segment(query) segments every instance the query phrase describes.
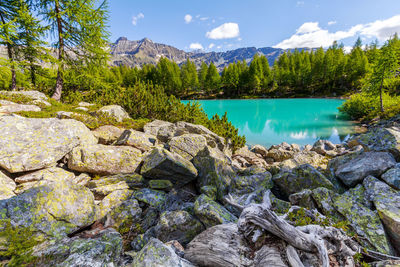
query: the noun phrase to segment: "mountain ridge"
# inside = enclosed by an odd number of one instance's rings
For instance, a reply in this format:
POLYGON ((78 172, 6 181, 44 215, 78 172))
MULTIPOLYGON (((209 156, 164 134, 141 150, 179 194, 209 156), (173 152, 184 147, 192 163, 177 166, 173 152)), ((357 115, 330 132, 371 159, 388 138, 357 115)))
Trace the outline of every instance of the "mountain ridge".
MULTIPOLYGON (((156 64, 160 58, 165 57, 175 62, 179 65, 189 59, 195 63, 198 68, 202 62, 209 64, 213 62, 220 71, 229 64, 239 61, 246 60, 249 64, 256 53, 257 54, 266 56, 271 66, 280 55, 286 51, 294 51, 294 49, 289 49, 285 50, 280 48, 266 47, 259 48, 253 47, 247 47, 230 50, 223 52, 187 52, 167 44, 156 43, 147 38, 135 41, 130 41, 125 37, 121 37, 116 40, 116 42, 110 45, 112 58, 111 59, 111 64, 116 66, 125 65, 133 67, 136 66, 141 66, 145 64, 156 64)), ((301 50, 309 48, 298 48, 301 50)))

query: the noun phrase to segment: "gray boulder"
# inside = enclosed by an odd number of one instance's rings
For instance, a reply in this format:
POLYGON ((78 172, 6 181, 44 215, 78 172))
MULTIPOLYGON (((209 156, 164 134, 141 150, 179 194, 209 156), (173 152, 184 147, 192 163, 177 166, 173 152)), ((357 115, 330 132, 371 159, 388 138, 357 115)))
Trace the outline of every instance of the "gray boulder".
POLYGON ((366 189, 366 194, 369 200, 373 201, 374 204, 389 236, 391 237, 392 243, 394 248, 396 248, 398 253, 400 253, 400 192, 392 188, 386 184, 371 176, 369 176, 364 180, 363 184, 366 189))
POLYGON ((382 174, 387 170, 395 166, 396 162, 392 155, 387 152, 366 152, 357 156, 349 161, 339 165, 336 171, 335 170, 335 175, 346 185, 350 187, 354 187, 357 183, 362 182, 364 178, 370 175, 376 176, 378 177, 382 174))
POLYGON ((397 190, 400 190, 400 163, 397 163, 395 167, 395 168, 390 169, 383 174, 382 173, 381 179, 383 180, 389 185, 393 188, 397 190))
POLYGON ((35 247, 32 254, 35 259, 34 265, 50 267, 55 266, 70 266, 93 267, 116 266, 120 265, 120 259, 123 248, 123 242, 120 234, 113 229, 105 229, 100 231, 93 236, 89 238, 74 237, 72 238, 65 237, 60 240, 53 240, 45 242, 35 247))
POLYGON ((201 135, 195 134, 185 134, 183 135, 171 138, 172 139, 168 142, 170 151, 176 153, 180 155, 184 158, 190 161, 191 160, 201 151, 207 146, 207 141, 205 137, 201 135))
POLYGON ((141 170, 141 174, 145 177, 149 179, 167 179, 171 181, 175 186, 182 186, 196 179, 198 173, 196 169, 191 162, 185 159, 176 153, 172 153, 164 149, 159 148, 155 148, 147 156, 144 160, 141 170))
POLYGON ((141 202, 145 203, 150 206, 155 208, 160 211, 164 209, 166 198, 166 193, 156 190, 145 188, 137 190, 133 193, 133 197, 140 201, 141 202))
POLYGON ((205 195, 200 195, 195 202, 194 209, 194 213, 207 228, 211 227, 215 225, 233 222, 237 221, 237 217, 230 213, 226 208, 222 206, 212 199, 205 195))
POLYGON ((185 245, 189 243, 193 238, 204 230, 204 226, 196 219, 186 211, 180 210, 175 211, 168 211, 161 214, 159 221, 155 228, 156 237, 163 242, 167 242, 173 240, 177 240, 180 244, 185 245))
POLYGON ((400 157, 400 130, 398 127, 384 128, 379 127, 369 131, 367 133, 359 135, 348 142, 348 146, 353 147, 359 145, 363 146, 366 151, 384 151, 392 153, 399 161, 400 157))
POLYGON ((281 170, 281 172, 273 176, 274 185, 275 183, 284 197, 288 197, 292 194, 300 192, 304 189, 314 189, 320 187, 324 187, 330 189, 334 188, 333 184, 321 173, 309 164, 304 164, 290 170, 281 170))
POLYGON ((142 209, 141 209, 137 200, 133 198, 131 198, 124 201, 117 206, 112 208, 110 212, 106 216, 106 220, 105 227, 111 227, 117 230, 121 235, 128 234, 132 229, 134 233, 140 229, 133 228, 140 222, 140 218, 142 214, 142 209))
POLYGON ((158 136, 158 131, 163 127, 169 127, 173 128, 174 123, 159 120, 155 120, 151 122, 146 124, 145 124, 143 128, 145 133, 150 134, 154 136, 158 136))
POLYGON ((197 156, 193 159, 193 163, 199 172, 197 180, 197 187, 200 188, 204 186, 215 186, 217 189, 217 199, 222 201, 223 197, 228 193, 228 188, 232 180, 236 175, 231 166, 231 162, 229 158, 221 152, 215 149, 213 149, 207 146, 204 150, 197 154, 197 156))
POLYGON ((26 118, 14 115, 0 117, 0 128, 2 133, 0 140, 0 166, 11 173, 29 171, 40 169, 52 166, 67 154, 75 147, 81 144, 86 145, 97 143, 97 140, 90 131, 83 123, 73 120, 44 119, 26 118))
POLYGON ((43 93, 38 91, 0 91, 0 94, 4 95, 13 96, 23 96, 29 98, 30 98, 33 100, 48 100, 47 96, 43 93))
POLYGON ((110 105, 108 106, 104 106, 97 111, 96 114, 100 115, 103 113, 104 113, 108 116, 114 118, 116 121, 121 122, 126 119, 131 119, 131 118, 127 112, 120 106, 118 105, 110 105))
POLYGON ((28 229, 34 233, 43 233, 49 236, 64 236, 93 223, 96 217, 96 208, 93 196, 89 189, 63 180, 56 181, 40 181, 36 187, 32 188, 17 196, 6 200, 0 200, 0 230, 9 223, 15 228, 28 229))
POLYGON ((142 153, 137 149, 127 146, 108 146, 97 144, 98 145, 82 146, 74 148, 69 155, 68 166, 71 170, 103 175, 111 174, 132 173, 136 171, 142 160, 142 153))
POLYGON ((41 108, 35 105, 18 104, 10 101, 4 100, 0 100, 0 113, 12 113, 24 111, 31 111, 36 112, 41 111, 41 108))
POLYGON ((100 144, 109 145, 116 141, 121 135, 122 134, 124 130, 115 126, 109 125, 104 125, 92 131, 93 135, 98 139, 100 144))
POLYGON ((141 251, 137 253, 133 259, 133 262, 128 266, 135 267, 170 267, 174 266, 185 267, 196 267, 192 263, 178 256, 175 252, 173 248, 164 244, 159 240, 152 237, 147 244, 141 251))

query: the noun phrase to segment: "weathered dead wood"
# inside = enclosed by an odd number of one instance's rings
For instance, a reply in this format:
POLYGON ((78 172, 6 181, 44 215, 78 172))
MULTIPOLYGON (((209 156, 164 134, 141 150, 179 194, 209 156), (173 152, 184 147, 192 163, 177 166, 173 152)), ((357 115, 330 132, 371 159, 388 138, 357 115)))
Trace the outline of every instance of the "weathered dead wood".
MULTIPOLYGON (((321 266, 325 267, 329 267, 329 254, 335 253, 339 253, 342 258, 346 260, 352 257, 355 253, 359 251, 359 246, 344 234, 341 230, 331 227, 324 228, 318 225, 309 225, 302 227, 295 227, 286 221, 287 215, 281 217, 277 215, 271 210, 270 191, 267 191, 264 196, 262 204, 251 204, 244 207, 236 203, 230 195, 225 199, 228 203, 242 211, 241 215, 238 222, 238 226, 239 232, 245 236, 247 240, 255 243, 260 235, 260 229, 264 230, 280 238, 288 243, 292 247, 287 248, 287 252, 289 261, 292 266, 299 266, 300 259, 295 249, 296 248, 303 251, 317 254, 321 262, 321 266)), ((315 213, 309 212, 308 216, 316 217, 315 213)))

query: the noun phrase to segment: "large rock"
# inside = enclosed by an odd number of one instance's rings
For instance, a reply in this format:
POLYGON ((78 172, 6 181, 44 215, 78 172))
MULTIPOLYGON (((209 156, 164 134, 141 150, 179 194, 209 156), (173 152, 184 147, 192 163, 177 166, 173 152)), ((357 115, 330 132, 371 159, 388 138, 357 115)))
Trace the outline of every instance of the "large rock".
POLYGON ((40 169, 52 166, 67 154, 75 147, 81 144, 87 145, 97 143, 97 140, 83 123, 73 120, 44 119, 26 118, 14 115, 0 117, 0 127, 1 131, 0 146, 0 166, 11 173, 28 171, 40 169))
POLYGON ((31 105, 19 104, 9 101, 4 100, 0 100, 0 113, 12 113, 24 111, 31 111, 36 112, 41 111, 41 108, 35 105, 31 105))
POLYGON ((211 227, 215 225, 233 222, 237 221, 237 217, 230 213, 227 209, 216 202, 207 196, 205 195, 200 195, 197 199, 194 206, 194 210, 195 214, 200 220, 207 228, 211 227))
POLYGON ((379 127, 369 131, 367 133, 357 136, 348 142, 349 146, 353 147, 361 144, 366 151, 386 151, 391 153, 398 159, 400 159, 400 130, 398 127, 384 128, 379 127))
POLYGON ((161 128, 165 127, 169 127, 173 128, 174 124, 173 123, 159 120, 155 120, 151 122, 144 125, 143 130, 144 128, 144 132, 150 134, 154 136, 158 136, 158 132, 160 129, 161 128))
POLYGON ((49 181, 54 181, 56 182, 60 180, 64 180, 70 182, 74 181, 75 175, 71 172, 69 172, 61 168, 56 167, 52 167, 33 172, 16 178, 15 181, 19 184, 15 192, 19 194, 37 185, 40 181, 44 180, 49 181))
POLYGON ((251 266, 251 261, 244 256, 249 254, 250 250, 247 245, 246 241, 238 231, 237 225, 233 223, 228 224, 218 225, 210 228, 198 235, 189 243, 185 252, 185 258, 199 266, 228 267, 247 266, 251 266))
POLYGON ((204 229, 203 225, 196 219, 186 211, 178 210, 180 211, 168 211, 161 214, 160 219, 158 223, 155 228, 156 236, 160 241, 167 242, 172 240, 176 240, 184 246, 188 243, 197 235, 203 231, 204 229))
POLYGON ((292 157, 292 158, 282 161, 278 166, 281 168, 287 169, 294 168, 301 165, 305 164, 309 164, 315 168, 326 168, 328 162, 327 158, 319 154, 314 151, 303 151, 299 152, 295 152, 292 157))
POLYGON ((153 238, 152 237, 145 247, 139 252, 135 256, 132 263, 128 266, 135 267, 170 267, 174 266, 185 267, 195 267, 193 264, 177 255, 172 247, 163 244, 160 240, 153 238))
POLYGON ((132 174, 118 174, 116 175, 99 177, 91 180, 86 186, 91 190, 94 195, 96 199, 102 199, 109 194, 117 190, 134 189, 144 186, 145 182, 142 176, 134 173, 132 174))
POLYGON ((229 185, 230 185, 231 181, 236 175, 236 174, 230 165, 231 162, 229 158, 221 152, 215 149, 209 148, 211 147, 207 147, 202 151, 193 159, 193 163, 199 172, 197 180, 197 184, 198 188, 205 186, 215 186, 217 189, 217 198, 222 201, 223 197, 227 194, 229 185))
POLYGON ((396 248, 398 253, 400 253, 400 192, 393 189, 386 184, 371 176, 369 176, 364 180, 363 184, 366 189, 366 194, 368 197, 373 202, 384 225, 391 239, 394 248, 396 248))
POLYGON ((188 160, 192 160, 195 156, 207 146, 207 141, 205 137, 201 135, 195 134, 184 134, 184 135, 173 137, 169 142, 170 151, 176 153, 180 155, 184 158, 188 160))
POLYGON ((33 100, 47 100, 47 96, 43 93, 38 91, 0 91, 0 94, 11 96, 16 96, 16 97, 20 96, 24 96, 25 97, 30 98, 33 100))
POLYGON ((383 174, 382 173, 381 179, 383 180, 389 185, 395 189, 400 190, 400 163, 397 163, 395 167, 395 168, 390 169, 383 174))
POLYGON ((69 156, 68 165, 69 168, 76 171, 85 172, 104 175, 111 174, 131 173, 135 172, 142 160, 142 153, 138 150, 132 147, 118 146, 108 146, 97 144, 99 145, 82 146, 74 148, 69 156))
POLYGON ((107 215, 106 227, 112 227, 116 229, 119 233, 124 234, 128 234, 132 228, 133 230, 136 224, 137 225, 140 220, 141 215, 142 211, 137 200, 133 198, 124 201, 119 205, 113 208, 107 215))
POLYGON ((142 151, 143 152, 150 150, 157 144, 157 138, 154 136, 150 134, 134 130, 130 129, 132 130, 129 130, 129 136, 123 144, 126 145, 134 147, 142 151))
POLYGON ((117 105, 108 105, 110 106, 105 106, 99 109, 96 113, 100 115, 103 113, 107 114, 107 116, 114 118, 116 121, 121 122, 126 119, 131 119, 131 117, 129 115, 121 106, 117 105))
POLYGON ((6 200, 0 200, 0 229, 10 223, 12 227, 29 229, 34 232, 38 232, 46 234, 50 236, 65 236, 81 228, 89 225, 94 222, 96 215, 96 209, 93 196, 89 189, 63 180, 56 181, 40 181, 36 187, 32 188, 17 196, 6 200))
POLYGON ((327 140, 319 140, 315 142, 311 150, 317 152, 318 154, 325 155, 334 156, 337 154, 336 149, 337 151, 336 145, 335 145, 331 142, 327 140))
POLYGON ((15 196, 14 189, 15 191, 16 186, 15 181, 10 178, 4 174, 0 171, 0 201, 4 199, 7 199, 12 197, 15 196))
POLYGON ((99 212, 98 213, 98 218, 102 218, 103 217, 112 210, 118 206, 123 202, 129 199, 132 195, 133 191, 128 189, 124 189, 122 190, 116 190, 107 195, 99 204, 98 207, 99 212))
POLYGON ((185 159, 176 153, 172 153, 164 149, 160 148, 154 148, 151 152, 144 160, 143 165, 141 169, 141 174, 145 177, 151 179, 167 179, 174 183, 173 184, 177 186, 181 186, 190 182, 196 179, 198 173, 196 169, 191 162, 185 159))
POLYGON ((348 186, 352 187, 363 180, 366 177, 370 175, 379 177, 382 174, 387 170, 395 166, 396 162, 392 155, 387 152, 366 152, 359 155, 347 162, 341 165, 339 165, 335 173, 335 174, 342 182, 348 186))
POLYGON ((100 144, 109 145, 116 141, 121 135, 122 134, 124 130, 115 126, 109 125, 104 125, 92 131, 93 135, 97 138, 98 138, 100 144))
POLYGON ((113 229, 106 229, 101 231, 89 238, 76 237, 70 238, 66 237, 60 240, 53 240, 42 243, 34 248, 32 255, 35 259, 34 266, 44 266, 48 267, 57 266, 71 266, 92 267, 115 266, 120 266, 120 259, 123 248, 123 242, 120 234, 113 229))
POLYGON ((334 188, 333 184, 321 173, 309 164, 305 164, 290 170, 283 170, 279 173, 273 176, 273 181, 278 187, 283 196, 288 197, 292 194, 300 192, 304 189, 314 189, 320 187, 324 187, 330 189, 334 188))
POLYGON ((318 208, 324 215, 329 216, 336 221, 347 221, 350 223, 352 230, 362 237, 360 241, 363 246, 376 251, 387 254, 392 254, 392 249, 385 233, 384 228, 379 218, 378 214, 362 204, 356 201, 357 197, 353 195, 345 194, 340 195, 332 191, 325 188, 318 188, 313 190, 311 195, 318 208))
POLYGON ((164 192, 156 190, 145 188, 137 190, 133 193, 133 197, 140 201, 141 202, 145 203, 150 206, 155 208, 160 211, 164 209, 165 207, 166 195, 164 192))

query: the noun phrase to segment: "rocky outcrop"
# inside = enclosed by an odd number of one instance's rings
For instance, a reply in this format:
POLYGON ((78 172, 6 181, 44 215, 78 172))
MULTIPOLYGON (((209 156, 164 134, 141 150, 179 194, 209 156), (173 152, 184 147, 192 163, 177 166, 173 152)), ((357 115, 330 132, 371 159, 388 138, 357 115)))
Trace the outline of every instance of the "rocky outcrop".
POLYGON ((2 129, 2 136, 0 139, 0 166, 11 173, 36 170, 54 165, 59 160, 69 153, 73 148, 79 145, 89 145, 97 143, 97 140, 83 123, 73 120, 43 119, 25 118, 14 115, 0 117, 0 129, 2 129))
POLYGON ((393 245, 397 250, 400 254, 400 192, 393 189, 386 184, 371 176, 369 176, 364 180, 363 184, 366 189, 366 194, 369 200, 373 202, 383 223, 385 226, 392 241, 393 245))
POLYGON ((400 190, 400 163, 397 163, 395 167, 386 171, 383 175, 382 173, 381 179, 385 181, 386 183, 392 187, 397 190, 400 190))
POLYGON ((105 114, 110 117, 114 119, 119 122, 123 122, 122 121, 127 119, 131 119, 129 115, 121 106, 117 105, 108 105, 110 106, 105 106, 99 109, 96 113, 99 117, 100 116, 103 114, 105 114))
POLYGON ((32 255, 35 259, 37 266, 74 266, 91 267, 114 266, 120 265, 123 247, 121 235, 113 229, 105 229, 95 234, 89 238, 75 237, 71 238, 65 237, 60 240, 53 240, 45 242, 34 248, 32 255))
POLYGON ((40 181, 38 185, 15 197, 4 200, 0 200, 0 228, 4 230, 7 226, 16 227, 27 229, 33 233, 44 233, 49 236, 65 236, 94 222, 96 215, 96 209, 93 196, 89 189, 63 180, 56 181, 40 181))
POLYGON ((0 113, 14 113, 24 111, 31 111, 36 112, 41 111, 41 108, 35 105, 18 104, 13 102, 4 100, 0 100, 0 113))
POLYGON ((339 165, 336 171, 335 170, 335 175, 345 184, 350 187, 352 187, 363 180, 366 177, 370 175, 376 176, 378 177, 387 170, 395 166, 396 162, 392 155, 386 152, 367 152, 359 155, 349 161, 339 165))
POLYGON ((164 244, 158 239, 152 238, 142 250, 136 254, 134 256, 133 262, 128 266, 135 267, 140 267, 157 266, 164 267, 171 266, 190 267, 194 267, 195 265, 177 255, 173 248, 164 244))
POLYGON ((141 151, 132 147, 120 146, 107 146, 99 144, 95 145, 75 147, 69 155, 68 166, 71 170, 103 175, 125 173, 132 173, 136 171, 143 158, 141 151))
POLYGON ((320 187, 324 187, 330 189, 334 188, 333 184, 321 173, 309 164, 305 164, 287 171, 283 170, 279 173, 273 176, 274 183, 278 186, 279 190, 285 197, 289 197, 289 195, 302 191, 304 189, 314 189, 320 187))
POLYGON ((164 149, 156 148, 143 160, 143 165, 141 169, 141 174, 145 177, 152 179, 169 179, 174 185, 181 186, 190 182, 194 180, 197 176, 197 170, 190 161, 175 153, 172 153, 164 149))
POLYGON ((205 137, 201 135, 195 134, 185 134, 183 135, 171 138, 169 142, 170 151, 176 153, 180 155, 184 158, 190 161, 191 160, 201 151, 207 146, 207 141, 205 137))
POLYGON ((236 221, 238 219, 222 206, 215 201, 205 195, 200 195, 197 199, 195 203, 194 210, 195 215, 199 218, 202 223, 208 228, 215 225, 227 223, 236 221))

